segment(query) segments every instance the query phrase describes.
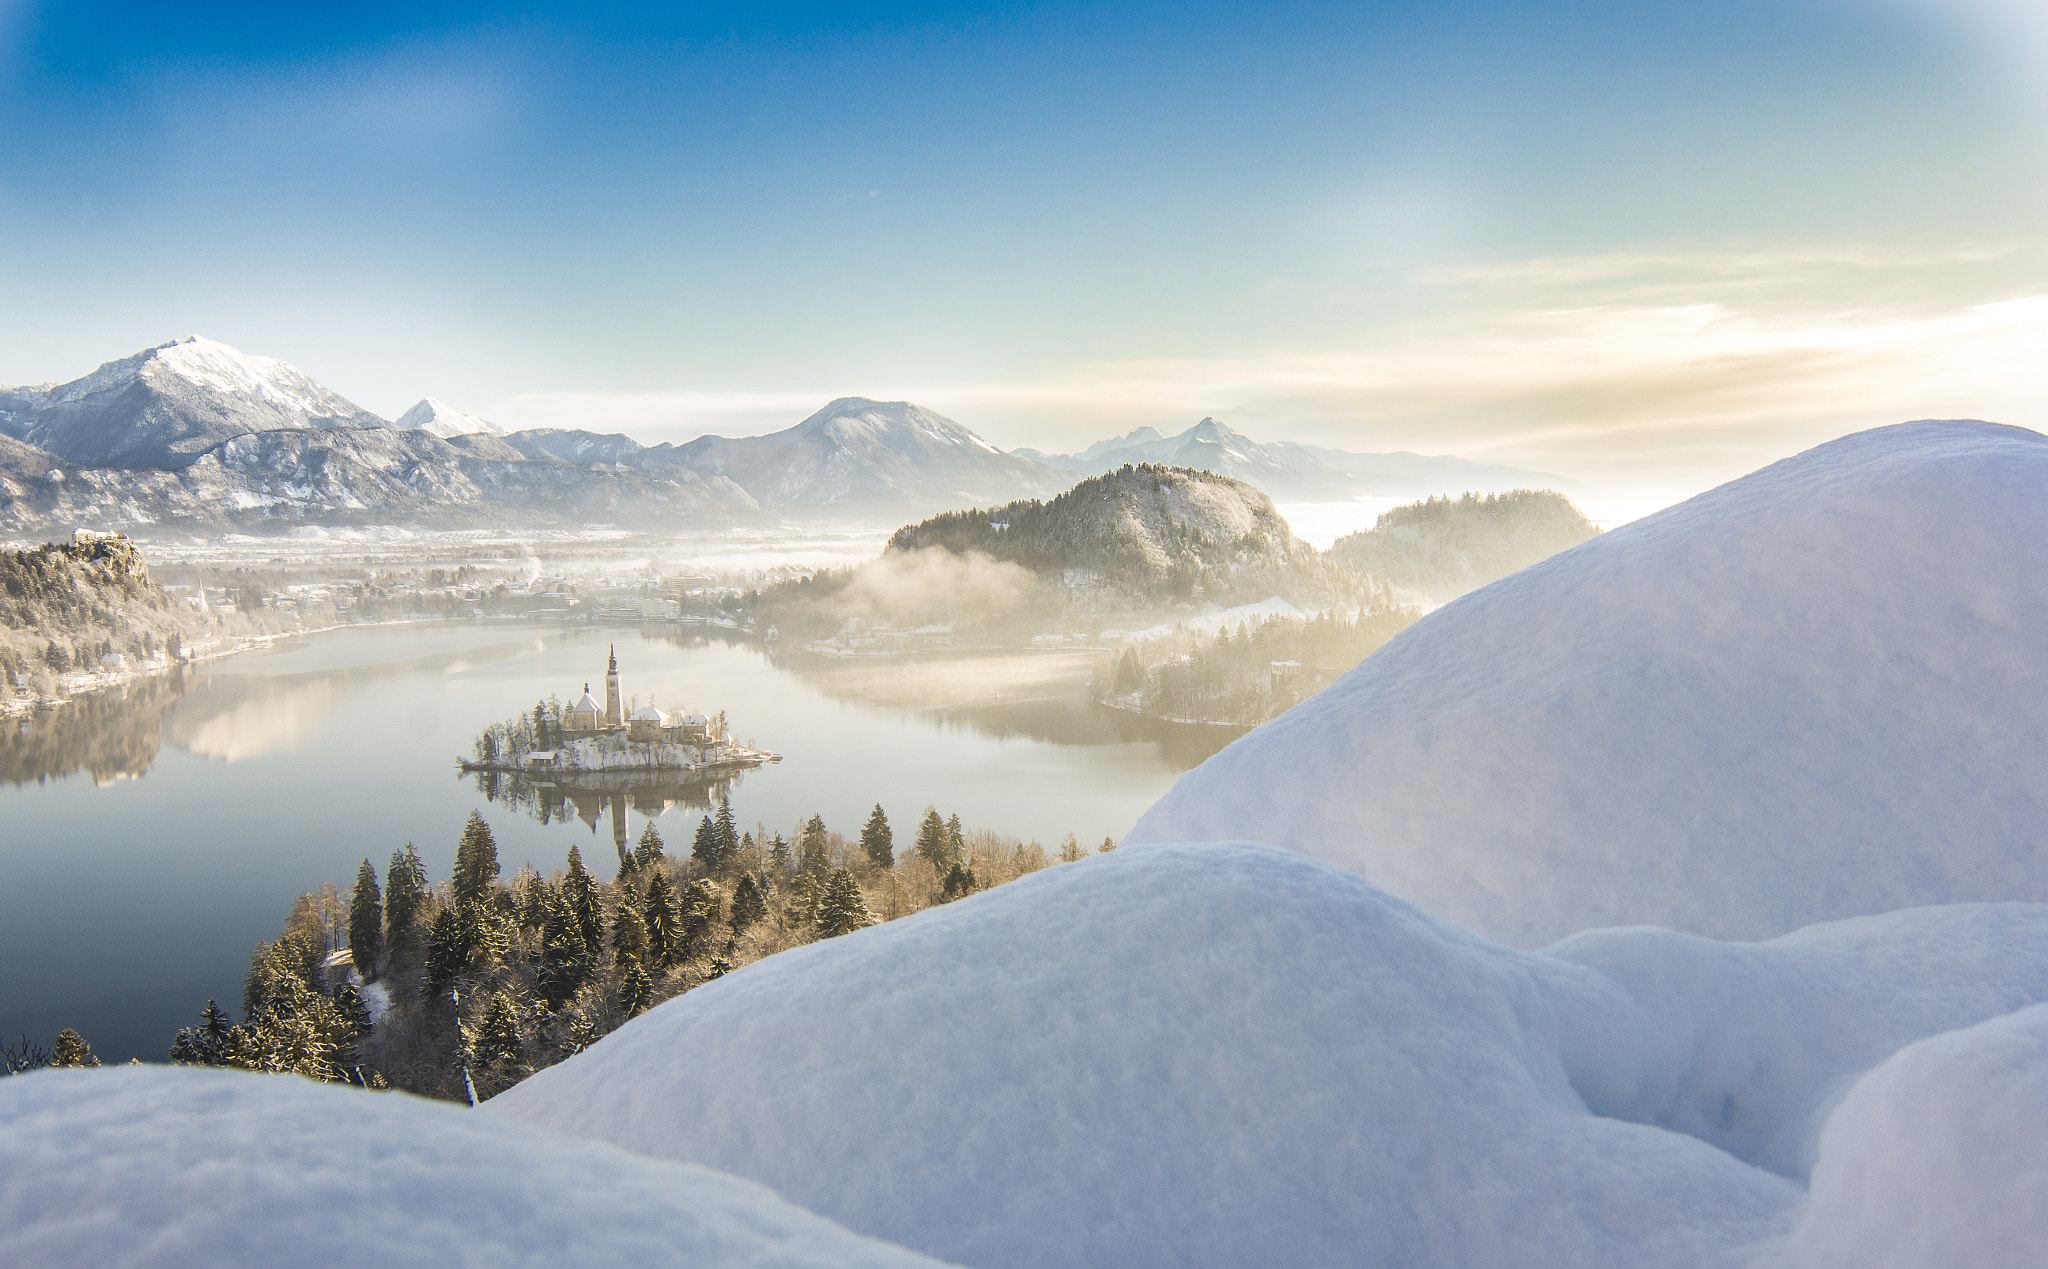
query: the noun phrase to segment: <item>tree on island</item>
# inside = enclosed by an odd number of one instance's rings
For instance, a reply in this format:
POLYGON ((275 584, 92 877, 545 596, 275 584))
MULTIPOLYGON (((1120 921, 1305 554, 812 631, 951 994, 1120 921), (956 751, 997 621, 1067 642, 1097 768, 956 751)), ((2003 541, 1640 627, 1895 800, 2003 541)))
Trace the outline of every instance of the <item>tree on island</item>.
POLYGON ((877 803, 861 831, 860 845, 869 862, 877 868, 887 869, 894 866, 893 840, 890 825, 882 808, 877 803))
POLYGON ((363 981, 367 983, 375 977, 382 957, 382 897, 373 867, 366 857, 361 864, 351 898, 348 930, 352 962, 363 981))

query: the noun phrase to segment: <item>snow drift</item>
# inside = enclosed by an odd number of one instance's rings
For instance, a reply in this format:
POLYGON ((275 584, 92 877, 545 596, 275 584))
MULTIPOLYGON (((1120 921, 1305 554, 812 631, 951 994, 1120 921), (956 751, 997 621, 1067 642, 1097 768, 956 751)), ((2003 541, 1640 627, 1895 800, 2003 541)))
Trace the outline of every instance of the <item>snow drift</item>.
POLYGON ((790 1205, 757 1185, 699 1168, 659 1162, 397 1093, 374 1094, 287 1077, 158 1068, 44 1072, 0 1079, 0 1263, 57 1269, 195 1265, 266 1266, 317 1264, 483 1266, 815 1266, 930 1267, 934 1261, 850 1233, 790 1205))
POLYGON ((1514 952, 1443 923, 1345 871, 1287 852, 1242 844, 1124 851, 1048 870, 951 906, 767 959, 676 999, 486 1104, 483 1117, 513 1117, 649 1154, 734 1171, 857 1230, 971 1266, 1488 1266, 1746 1265, 1796 1218, 1826 1113, 1860 1073, 1910 1042, 2048 998, 2048 907, 1994 904, 1862 919, 1744 948, 1654 930, 1606 931, 1543 953, 1514 952))
POLYGON ((1138 823, 1126 844, 1247 839, 1290 847, 1349 868, 1452 922, 1519 946, 1536 946, 1586 928, 1647 923, 1719 937, 1766 938, 1810 923, 1925 904, 2048 897, 2048 707, 2048 436, 1981 422, 1921 422, 1860 433, 1811 450, 1565 552, 1452 603, 1415 625, 1319 695, 1251 733, 1187 775, 1138 823))

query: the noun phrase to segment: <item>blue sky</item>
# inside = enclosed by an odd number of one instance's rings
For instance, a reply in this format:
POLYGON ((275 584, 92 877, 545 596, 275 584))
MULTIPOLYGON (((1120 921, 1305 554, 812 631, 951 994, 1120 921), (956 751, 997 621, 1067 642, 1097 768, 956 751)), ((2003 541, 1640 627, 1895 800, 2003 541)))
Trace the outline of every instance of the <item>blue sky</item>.
POLYGON ((1856 426, 1930 414, 1978 414, 2037 425, 2047 389, 2021 358, 2048 338, 2048 102, 2038 94, 2044 28, 2020 0, 1813 0, 1555 4, 498 6, 0 3, 0 383, 69 379, 112 357, 192 332, 286 359, 387 416, 428 393, 505 423, 622 429, 648 440, 785 427, 832 395, 910 396, 1009 444, 1064 448, 1142 423, 1177 427, 1212 413, 1258 436, 1512 460, 1615 484, 1701 485, 1856 426))

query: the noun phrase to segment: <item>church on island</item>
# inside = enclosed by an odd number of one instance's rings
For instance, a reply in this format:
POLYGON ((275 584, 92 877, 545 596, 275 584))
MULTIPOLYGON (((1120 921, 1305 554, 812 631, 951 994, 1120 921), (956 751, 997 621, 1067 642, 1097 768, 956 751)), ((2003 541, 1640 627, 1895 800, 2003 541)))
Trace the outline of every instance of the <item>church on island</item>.
POLYGON ((626 713, 614 645, 605 677, 605 700, 601 706, 586 684, 580 697, 557 714, 552 709, 536 710, 536 739, 542 747, 506 756, 510 761, 464 765, 515 768, 527 773, 655 770, 688 771, 737 766, 754 766, 777 757, 734 742, 727 734, 723 714, 710 718, 685 711, 667 713, 650 703, 626 713))

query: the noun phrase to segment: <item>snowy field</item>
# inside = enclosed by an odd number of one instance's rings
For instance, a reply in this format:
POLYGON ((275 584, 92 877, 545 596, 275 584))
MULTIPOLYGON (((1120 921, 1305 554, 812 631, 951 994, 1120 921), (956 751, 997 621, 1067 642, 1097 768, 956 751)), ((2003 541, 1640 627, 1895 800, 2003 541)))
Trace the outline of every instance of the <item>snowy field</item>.
POLYGON ((1215 1266, 2014 1269, 2041 1264, 2048 1241, 2048 903, 2048 865, 2039 831, 2048 807, 2048 437, 1984 424, 1914 424, 1844 438, 1593 541, 1437 611, 1328 690, 1189 773, 1140 827, 1149 844, 1054 867, 950 905, 763 960, 672 1000, 473 1111, 271 1077, 188 1071, 45 1072, 0 1080, 0 1263, 68 1266, 295 1263, 320 1246, 357 1263, 804 1265, 1215 1266))

